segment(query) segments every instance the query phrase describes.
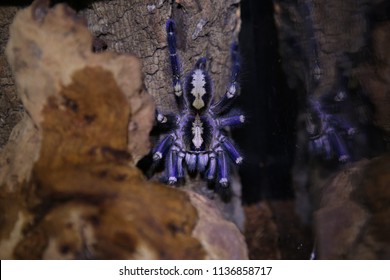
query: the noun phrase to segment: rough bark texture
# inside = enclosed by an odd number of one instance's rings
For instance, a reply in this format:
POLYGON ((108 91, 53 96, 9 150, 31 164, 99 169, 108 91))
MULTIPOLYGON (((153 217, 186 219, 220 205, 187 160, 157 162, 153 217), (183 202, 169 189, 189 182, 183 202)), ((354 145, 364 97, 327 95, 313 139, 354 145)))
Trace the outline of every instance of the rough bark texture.
POLYGON ((154 115, 154 105, 152 99, 142 90, 141 67, 140 61, 134 55, 120 55, 109 52, 97 54, 92 52, 92 36, 88 30, 85 21, 65 5, 57 5, 51 9, 47 5, 49 1, 35 1, 31 7, 18 13, 11 28, 10 37, 7 47, 7 57, 14 73, 18 92, 26 112, 22 120, 14 129, 10 140, 0 155, 0 258, 55 259, 95 258, 106 259, 247 259, 246 246, 242 235, 234 224, 222 218, 220 211, 208 200, 193 192, 188 193, 146 180, 135 164, 149 149, 148 134, 152 126, 154 115))
POLYGON ((0 149, 7 141, 13 127, 20 121, 23 110, 19 99, 16 94, 14 82, 10 68, 5 55, 5 47, 9 37, 9 31, 8 33, 9 26, 12 21, 14 16, 18 9, 17 7, 0 7, 0 78, 0 149))

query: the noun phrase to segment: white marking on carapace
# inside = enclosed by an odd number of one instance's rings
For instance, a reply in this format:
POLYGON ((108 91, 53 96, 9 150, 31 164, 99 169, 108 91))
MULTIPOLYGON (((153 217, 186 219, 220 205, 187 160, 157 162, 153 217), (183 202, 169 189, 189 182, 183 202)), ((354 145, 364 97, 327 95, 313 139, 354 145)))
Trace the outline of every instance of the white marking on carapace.
POLYGON ((203 129, 203 124, 198 114, 195 118, 195 121, 193 122, 192 129, 192 133, 194 136, 192 140, 193 145, 194 143, 195 148, 199 149, 203 143, 203 137, 202 139, 203 129))
POLYGON ((202 70, 198 69, 196 70, 195 70, 192 76, 192 80, 191 82, 193 86, 193 89, 191 90, 191 94, 196 98, 192 104, 193 107, 199 110, 205 106, 205 104, 202 98, 202 96, 206 94, 205 86, 206 82, 205 80, 205 76, 202 70))

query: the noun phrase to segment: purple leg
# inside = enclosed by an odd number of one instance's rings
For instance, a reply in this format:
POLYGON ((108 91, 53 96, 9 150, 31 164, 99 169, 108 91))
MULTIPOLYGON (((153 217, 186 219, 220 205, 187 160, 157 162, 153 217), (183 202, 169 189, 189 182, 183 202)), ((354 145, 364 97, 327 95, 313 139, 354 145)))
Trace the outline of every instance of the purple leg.
POLYGON ((177 120, 177 118, 175 115, 171 114, 169 114, 165 115, 161 113, 157 110, 156 111, 155 117, 158 124, 163 126, 172 127, 176 124, 177 120))
POLYGON ((182 152, 178 152, 177 165, 177 177, 180 178, 184 178, 184 171, 183 164, 183 160, 185 156, 186 155, 182 152))
POLYGON ((192 172, 196 171, 197 163, 197 156, 194 154, 190 153, 186 153, 185 160, 189 171, 192 172))
POLYGON ((171 185, 175 184, 177 181, 178 162, 177 161, 178 157, 177 156, 177 152, 173 150, 170 150, 168 153, 167 160, 166 165, 167 163, 168 183, 171 185))
POLYGON ((343 141, 342 137, 339 136, 338 133, 332 130, 333 131, 328 132, 328 134, 329 140, 333 147, 336 151, 336 153, 340 162, 345 162, 349 160, 349 155, 347 151, 347 148, 344 141, 343 141))
POLYGON ((172 145, 174 140, 174 136, 171 134, 162 139, 156 147, 153 153, 153 160, 155 161, 159 161, 167 151, 172 145))
POLYGON ((226 157, 224 152, 223 151, 219 151, 217 155, 218 169, 218 181, 221 186, 226 187, 228 186, 228 165, 226 157))
POLYGON ((219 127, 231 126, 240 125, 244 123, 245 121, 245 116, 243 115, 236 115, 227 117, 223 118, 220 118, 218 123, 219 127))
POLYGON ((350 122, 344 118, 342 118, 340 117, 337 121, 337 126, 346 131, 348 135, 352 135, 356 133, 356 127, 350 122))
POLYGON ((166 27, 168 47, 172 74, 172 80, 174 91, 175 97, 179 107, 183 107, 183 94, 180 70, 180 66, 179 61, 177 56, 176 39, 174 31, 174 21, 170 19, 168 19, 166 23, 166 27))
POLYGON ((206 173, 206 176, 207 180, 213 180, 215 177, 217 163, 216 156, 214 153, 211 153, 209 156, 209 165, 208 169, 206 173))
POLYGON ((209 159, 209 158, 208 154, 204 153, 206 154, 200 154, 198 155, 197 166, 199 172, 202 173, 204 172, 208 163, 209 159))
POLYGON ((221 141, 223 148, 229 156, 235 163, 236 164, 241 164, 243 160, 242 156, 240 154, 233 144, 225 137, 224 136, 221 140, 221 141))

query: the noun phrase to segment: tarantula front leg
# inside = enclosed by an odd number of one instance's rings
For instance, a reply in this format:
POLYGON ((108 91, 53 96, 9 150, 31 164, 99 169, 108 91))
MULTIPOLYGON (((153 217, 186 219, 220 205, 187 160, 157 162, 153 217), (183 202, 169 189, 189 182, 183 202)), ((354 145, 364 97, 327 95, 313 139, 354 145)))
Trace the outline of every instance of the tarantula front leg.
POLYGON ((174 20, 168 19, 166 23, 166 27, 168 47, 169 52, 171 69, 172 73, 172 79, 174 92, 176 101, 179 107, 179 108, 183 108, 184 103, 183 96, 183 90, 182 86, 180 69, 180 65, 177 53, 176 40, 174 29, 174 20))
POLYGON ((173 185, 177 183, 178 177, 178 153, 175 149, 171 149, 168 153, 167 157, 167 161, 166 163, 167 167, 167 171, 168 183, 171 185, 173 185))
POLYGON ((218 114, 222 113, 225 109, 226 110, 235 98, 236 98, 238 90, 238 77, 240 69, 239 57, 238 46, 237 42, 232 43, 231 52, 231 56, 232 64, 230 81, 229 86, 223 97, 216 103, 212 105, 212 109, 213 113, 218 114))
POLYGON ((162 159, 162 158, 171 147, 173 145, 175 137, 174 134, 169 134, 160 141, 156 146, 153 152, 153 159, 156 163, 157 162, 162 159))
POLYGON ((174 114, 163 114, 157 110, 156 109, 155 117, 158 127, 165 129, 173 129, 177 123, 178 121, 178 117, 174 114))

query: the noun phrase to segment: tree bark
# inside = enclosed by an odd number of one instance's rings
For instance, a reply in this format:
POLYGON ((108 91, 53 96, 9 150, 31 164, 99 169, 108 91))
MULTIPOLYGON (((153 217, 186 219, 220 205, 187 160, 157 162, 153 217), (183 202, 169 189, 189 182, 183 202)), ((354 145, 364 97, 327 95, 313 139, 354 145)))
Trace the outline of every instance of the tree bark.
POLYGON ((10 134, 13 128, 20 120, 22 115, 23 109, 19 99, 16 94, 14 82, 11 70, 5 56, 5 47, 9 37, 8 29, 16 13, 19 9, 18 7, 6 6, 4 7, 0 6, 0 61, 0 123, 0 150, 7 142, 10 134))

